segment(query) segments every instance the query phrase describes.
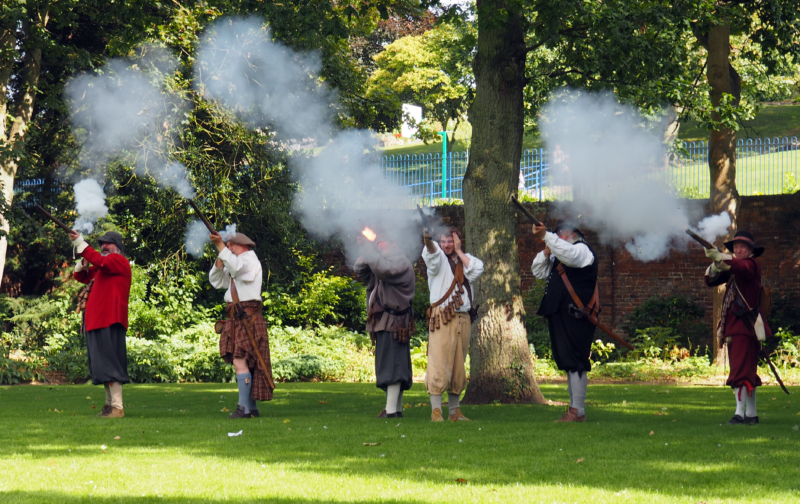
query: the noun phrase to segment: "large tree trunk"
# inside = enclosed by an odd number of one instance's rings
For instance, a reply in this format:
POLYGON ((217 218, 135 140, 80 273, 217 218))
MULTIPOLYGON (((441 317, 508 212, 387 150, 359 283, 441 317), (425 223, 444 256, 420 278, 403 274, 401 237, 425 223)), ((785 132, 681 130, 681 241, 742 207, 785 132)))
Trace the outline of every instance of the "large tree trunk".
POLYGON ((478 0, 479 35, 474 70, 476 82, 476 96, 468 114, 473 128, 471 153, 463 185, 466 236, 470 247, 484 262, 486 268, 476 287, 475 298, 480 305, 479 318, 473 329, 470 348, 470 380, 464 400, 466 404, 481 404, 496 401, 545 403, 536 382, 523 321, 524 311, 521 293, 517 244, 517 221, 509 199, 517 190, 523 132, 523 89, 526 84, 525 72, 526 54, 522 13, 517 3, 500 0, 478 0), (502 13, 506 14, 502 20, 495 18, 502 13))
MULTIPOLYGON (((731 215, 732 225, 726 239, 730 239, 736 233, 738 212, 740 205, 740 197, 736 187, 736 131, 728 128, 710 131, 709 150, 710 190, 710 209, 715 215, 725 210, 731 215)), ((736 98, 734 103, 738 104, 741 96, 741 78, 730 63, 730 24, 711 26, 708 35, 708 62, 707 77, 710 88, 710 98, 713 106, 718 106, 724 94, 729 94, 736 98)), ((724 285, 714 289, 713 300, 713 328, 715 332, 719 321, 724 292, 724 285)), ((725 348, 718 345, 718 339, 714 336, 714 357, 718 365, 723 365, 725 358, 725 348)), ((711 118, 716 121, 720 120, 719 114, 713 113, 711 118)))
MULTIPOLYGON (((18 166, 18 162, 28 127, 33 115, 35 97, 41 70, 41 48, 27 48, 23 46, 24 54, 21 72, 21 86, 11 112, 12 120, 10 127, 6 122, 8 111, 8 84, 13 65, 13 58, 7 58, 0 62, 0 114, 2 118, 0 122, 0 144, 11 147, 11 154, 0 159, 0 183, 2 187, 2 195, 8 207, 13 203, 13 188, 18 166)), ((15 37, 15 30, 7 26, 0 34, 0 47, 6 48, 10 44, 21 44, 15 37)), ((5 234, 0 239, 0 286, 2 283, 8 243, 5 234)), ((4 216, 0 214, 0 230, 8 234, 11 226, 4 216)), ((31 32, 31 22, 25 19, 22 23, 22 33, 28 36, 31 32)), ((47 13, 39 16, 38 23, 43 29, 47 22, 47 13)))

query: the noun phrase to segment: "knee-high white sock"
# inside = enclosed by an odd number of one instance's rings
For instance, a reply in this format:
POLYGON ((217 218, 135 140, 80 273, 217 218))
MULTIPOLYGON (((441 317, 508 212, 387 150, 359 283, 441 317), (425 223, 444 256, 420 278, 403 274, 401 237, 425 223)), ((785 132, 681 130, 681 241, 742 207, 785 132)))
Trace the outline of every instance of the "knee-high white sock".
POLYGON ((122 385, 117 382, 110 382, 109 386, 111 397, 111 401, 110 405, 114 408, 121 409, 123 408, 122 391, 122 385))
POLYGON ((441 412, 442 406, 442 395, 435 395, 431 394, 430 396, 432 411, 438 408, 441 412))
POLYGON ((740 415, 743 419, 745 412, 745 400, 747 396, 746 386, 742 386, 734 389, 734 393, 736 401, 736 408, 735 415, 740 415))
POLYGON ((459 407, 460 403, 460 394, 456 394, 448 392, 448 399, 449 415, 455 415, 456 411, 459 407))
POLYGON ((570 385, 571 397, 570 405, 577 410, 577 416, 585 416, 585 401, 588 384, 588 375, 584 372, 568 372, 568 381, 570 385))
POLYGON ((387 396, 385 409, 387 414, 393 414, 397 412, 398 397, 399 397, 401 386, 399 382, 388 386, 386 392, 387 396))
POLYGON ((746 405, 746 416, 751 418, 757 416, 756 401, 756 394, 757 388, 754 388, 751 393, 751 395, 747 395, 746 387, 742 387, 744 388, 743 393, 746 405))
POLYGON ((399 392, 397 402, 397 407, 396 411, 402 413, 403 409, 403 392, 402 388, 399 392))
POLYGON ((111 406, 112 402, 112 398, 109 383, 105 383, 104 385, 106 400, 106 405, 111 406))

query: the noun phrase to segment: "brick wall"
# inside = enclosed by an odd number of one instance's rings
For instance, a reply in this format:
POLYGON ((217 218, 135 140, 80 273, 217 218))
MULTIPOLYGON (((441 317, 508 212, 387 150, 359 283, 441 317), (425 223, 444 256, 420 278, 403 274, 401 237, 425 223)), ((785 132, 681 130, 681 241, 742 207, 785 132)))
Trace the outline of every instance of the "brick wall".
MULTIPOLYGON (((666 259, 644 263, 634 260, 624 247, 624 242, 612 245, 601 245, 596 234, 589 229, 583 229, 588 242, 593 248, 599 261, 599 285, 603 310, 601 320, 615 327, 622 323, 626 315, 644 300, 654 295, 680 294, 692 298, 707 309, 707 320, 711 317, 712 298, 702 279, 704 271, 709 263, 698 244, 692 243, 686 252, 672 251, 666 259)), ((739 228, 750 230, 760 244, 767 248, 760 260, 764 276, 775 291, 800 294, 800 193, 793 195, 756 196, 743 198, 739 218, 739 228)), ((527 290, 533 281, 530 266, 534 257, 544 246, 533 239, 529 222, 519 215, 518 225, 520 269, 523 290, 527 290)), ((437 208, 437 213, 444 222, 463 228, 464 215, 462 206, 446 206, 437 208)), ((701 215, 707 215, 707 200, 684 200, 682 204, 701 215)), ((536 214, 549 225, 555 221, 549 218, 550 206, 545 204, 546 214, 536 214)), ((333 262, 340 260, 341 255, 332 255, 328 258, 333 262)), ((467 232, 467 249, 469 250, 469 233, 467 232)))

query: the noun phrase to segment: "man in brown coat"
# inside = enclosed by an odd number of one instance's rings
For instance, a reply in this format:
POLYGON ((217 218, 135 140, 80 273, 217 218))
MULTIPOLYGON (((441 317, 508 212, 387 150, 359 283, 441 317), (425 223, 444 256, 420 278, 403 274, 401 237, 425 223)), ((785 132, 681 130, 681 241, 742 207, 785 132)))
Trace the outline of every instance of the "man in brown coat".
POLYGON ((409 337, 414 334, 414 319, 411 304, 415 291, 415 275, 413 266, 389 233, 381 232, 375 241, 371 242, 359 236, 361 254, 353 268, 359 281, 367 286, 367 329, 375 344, 375 356, 376 386, 386 391, 386 405, 379 418, 402 417, 402 403, 403 391, 410 389, 412 384, 412 371, 410 355, 409 337))

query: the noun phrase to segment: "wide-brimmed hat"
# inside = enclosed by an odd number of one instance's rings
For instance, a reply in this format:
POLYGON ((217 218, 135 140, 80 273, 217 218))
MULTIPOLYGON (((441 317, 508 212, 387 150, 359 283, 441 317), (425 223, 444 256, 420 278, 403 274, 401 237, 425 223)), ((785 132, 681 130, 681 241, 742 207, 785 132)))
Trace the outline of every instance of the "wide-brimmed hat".
POLYGON ((232 243, 244 246, 255 247, 255 243, 248 237, 242 233, 236 233, 234 234, 233 238, 229 239, 227 243, 232 243))
POLYGON ((108 243, 113 244, 121 251, 119 252, 124 252, 123 238, 119 233, 112 231, 108 231, 103 236, 98 239, 98 243, 108 243))
POLYGON ((757 244, 754 239, 753 235, 748 231, 743 230, 741 231, 737 231, 733 240, 724 243, 725 247, 732 252, 733 250, 734 243, 738 241, 746 244, 753 249, 753 257, 758 257, 764 253, 764 247, 757 244))

